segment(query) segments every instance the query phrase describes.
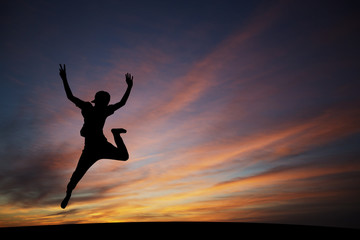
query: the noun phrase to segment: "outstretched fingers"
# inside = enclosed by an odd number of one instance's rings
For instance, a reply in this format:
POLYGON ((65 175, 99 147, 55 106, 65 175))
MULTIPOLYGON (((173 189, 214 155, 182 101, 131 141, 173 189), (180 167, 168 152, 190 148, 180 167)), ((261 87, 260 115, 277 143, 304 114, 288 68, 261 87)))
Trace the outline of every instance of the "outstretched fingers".
POLYGON ((60 64, 59 63, 60 68, 59 69, 59 73, 62 79, 66 78, 66 67, 64 63, 63 66, 60 64))
POLYGON ((66 67, 64 63, 62 68, 62 65, 60 64, 59 63, 60 69, 58 70, 62 71, 66 71, 66 67))
POLYGON ((133 80, 133 76, 129 73, 126 73, 125 75, 126 79, 130 79, 133 80))

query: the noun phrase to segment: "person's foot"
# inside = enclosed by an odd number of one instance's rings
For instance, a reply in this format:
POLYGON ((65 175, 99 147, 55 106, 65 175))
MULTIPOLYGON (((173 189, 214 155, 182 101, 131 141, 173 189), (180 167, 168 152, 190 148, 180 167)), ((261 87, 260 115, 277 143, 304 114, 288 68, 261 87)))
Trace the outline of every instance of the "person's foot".
POLYGON ((67 193, 61 204, 61 208, 65 209, 67 205, 69 200, 70 200, 71 194, 72 193, 67 193))
POLYGON ((110 131, 114 134, 118 134, 125 133, 128 131, 122 128, 115 128, 110 131))

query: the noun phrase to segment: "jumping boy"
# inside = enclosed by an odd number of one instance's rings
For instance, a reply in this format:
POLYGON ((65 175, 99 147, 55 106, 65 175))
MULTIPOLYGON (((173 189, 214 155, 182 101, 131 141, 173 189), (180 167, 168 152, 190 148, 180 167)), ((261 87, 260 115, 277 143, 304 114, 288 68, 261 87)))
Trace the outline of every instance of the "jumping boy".
POLYGON ((67 186, 66 195, 60 206, 64 209, 67 205, 73 190, 89 168, 98 160, 103 159, 111 159, 124 161, 128 160, 129 155, 125 145, 120 135, 122 133, 126 133, 126 130, 122 128, 113 129, 111 130, 117 147, 108 142, 103 133, 103 128, 107 117, 111 115, 120 108, 125 105, 130 94, 133 84, 133 77, 128 72, 125 76, 128 87, 120 102, 109 105, 110 99, 110 94, 104 91, 97 92, 93 101, 90 101, 95 104, 93 105, 89 102, 81 100, 73 95, 67 80, 65 64, 62 67, 60 63, 59 73, 63 81, 66 94, 68 99, 81 109, 81 112, 84 119, 84 123, 80 133, 85 139, 85 146, 76 168, 67 186))

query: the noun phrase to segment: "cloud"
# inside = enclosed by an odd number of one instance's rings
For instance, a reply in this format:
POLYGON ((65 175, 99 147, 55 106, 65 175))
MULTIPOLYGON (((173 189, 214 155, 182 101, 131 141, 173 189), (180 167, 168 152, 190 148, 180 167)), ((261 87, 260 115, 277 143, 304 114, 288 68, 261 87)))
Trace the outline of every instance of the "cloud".
MULTIPOLYGON (((256 188, 260 193, 266 188, 282 191, 286 189, 298 189, 298 194, 288 195, 282 200, 277 197, 277 201, 289 201, 301 197, 315 198, 316 194, 311 191, 306 193, 306 188, 300 186, 298 182, 319 177, 326 177, 336 174, 347 174, 359 168, 353 162, 339 163, 339 158, 328 164, 321 165, 312 163, 299 165, 294 164, 282 165, 286 163, 283 159, 294 157, 294 151, 298 155, 348 136, 352 134, 357 128, 356 124, 349 124, 353 121, 356 122, 356 109, 339 110, 335 108, 331 114, 327 113, 313 118, 308 121, 289 124, 287 128, 240 141, 221 145, 210 145, 186 150, 179 155, 175 154, 167 155, 166 161, 162 160, 148 163, 134 170, 128 169, 118 177, 128 183, 110 188, 107 194, 119 194, 118 196, 121 202, 132 202, 135 206, 125 204, 126 208, 122 207, 116 211, 126 211, 126 217, 118 219, 138 219, 139 216, 132 218, 137 209, 149 213, 155 211, 159 213, 159 219, 167 219, 167 216, 175 216, 181 219, 190 219, 194 217, 198 219, 211 219, 210 214, 222 208, 227 209, 233 207, 238 209, 242 206, 237 200, 236 194, 240 191, 245 192, 240 198, 246 198, 249 190, 256 188), (249 168, 256 165, 261 161, 279 161, 279 166, 251 176, 242 175, 249 168), (221 204, 217 208, 210 203, 201 211, 196 209, 197 204, 201 205, 201 201, 219 198, 227 194, 229 195, 227 205, 221 204), (222 182, 218 177, 220 172, 231 174, 237 172, 241 176, 222 182), (259 150, 263 150, 268 148, 267 155, 258 159, 254 158, 259 150), (135 178, 144 172, 148 173, 137 181, 130 180, 130 176, 135 178), (293 147, 293 151, 279 151, 278 147, 286 149, 289 145, 293 147), (333 129, 334 123, 343 123, 333 129), (243 169, 237 169, 242 164, 243 169), (207 176, 206 180, 201 178, 207 176)), ((244 207, 251 208, 251 204, 266 206, 267 202, 263 202, 255 193, 253 202, 243 201, 244 207)), ((324 192, 318 195, 322 197, 337 196, 337 192, 324 192)), ((235 219, 230 215, 217 215, 217 217, 224 220, 235 219)), ((96 185, 87 182, 86 187, 90 189, 96 189, 96 185)), ((113 174, 109 179, 118 182, 113 174)), ((276 200, 267 198, 268 203, 276 200)), ((105 207, 106 208, 117 207, 112 205, 105 207)), ((255 219, 261 219, 260 215, 255 219)))
POLYGON ((358 97, 347 97, 354 83, 347 79, 344 84, 335 77, 347 69, 336 60, 297 65, 311 56, 318 45, 300 46, 298 41, 285 44, 275 44, 264 37, 283 20, 285 6, 280 4, 268 9, 260 8, 238 28, 203 55, 193 58, 187 63, 173 51, 167 52, 172 47, 165 41, 160 41, 164 46, 149 43, 130 49, 115 47, 107 63, 100 66, 86 65, 79 69, 69 68, 70 82, 75 95, 89 101, 96 91, 102 89, 110 91, 113 102, 120 100, 125 88, 124 74, 129 71, 135 75, 135 84, 127 105, 107 120, 105 131, 109 141, 113 142, 109 129, 122 126, 129 131, 123 137, 131 153, 128 162, 101 160, 92 167, 76 188, 69 206, 75 209, 59 213, 59 205, 65 192, 65 188, 81 152, 83 138, 78 135, 82 122, 80 111, 66 99, 61 84, 39 85, 25 101, 32 104, 32 108, 24 108, 1 127, 5 141, 1 151, 2 169, 0 187, 1 204, 8 210, 1 211, 5 219, 13 219, 12 223, 1 222, 5 225, 24 223, 34 224, 38 218, 44 223, 168 220, 241 221, 274 221, 291 222, 291 218, 297 215, 317 209, 319 214, 326 212, 321 206, 331 208, 331 204, 342 205, 345 201, 341 194, 358 199, 350 180, 358 177, 359 167, 356 161, 358 153, 349 154, 346 149, 353 148, 336 145, 340 141, 349 142, 360 134, 358 97), (300 47, 301 53, 294 50, 294 46, 300 47), (343 92, 338 92, 338 86, 343 86, 343 92))
POLYGON ((20 155, 14 156, 9 155, 5 156, 3 154, 2 159, 15 162, 13 163, 10 169, 1 173, 1 189, 2 203, 5 204, 11 203, 25 208, 39 206, 44 206, 50 204, 54 204, 54 200, 49 202, 49 198, 59 197, 59 190, 63 187, 62 179, 66 176, 60 167, 55 171, 51 162, 60 161, 58 160, 65 156, 58 152, 47 152, 43 149, 42 153, 20 155))

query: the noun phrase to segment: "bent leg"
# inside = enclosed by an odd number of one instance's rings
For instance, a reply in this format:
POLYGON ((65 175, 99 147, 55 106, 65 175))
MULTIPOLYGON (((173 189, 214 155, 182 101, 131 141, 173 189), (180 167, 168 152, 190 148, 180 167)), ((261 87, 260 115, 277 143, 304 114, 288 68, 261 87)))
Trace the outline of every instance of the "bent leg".
POLYGON ((104 149, 104 154, 103 158, 118 160, 126 161, 129 159, 129 155, 126 147, 120 135, 122 133, 126 133, 126 130, 124 129, 112 129, 113 137, 114 135, 114 140, 117 146, 118 147, 113 146, 111 143, 107 143, 105 148, 104 149))

